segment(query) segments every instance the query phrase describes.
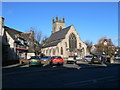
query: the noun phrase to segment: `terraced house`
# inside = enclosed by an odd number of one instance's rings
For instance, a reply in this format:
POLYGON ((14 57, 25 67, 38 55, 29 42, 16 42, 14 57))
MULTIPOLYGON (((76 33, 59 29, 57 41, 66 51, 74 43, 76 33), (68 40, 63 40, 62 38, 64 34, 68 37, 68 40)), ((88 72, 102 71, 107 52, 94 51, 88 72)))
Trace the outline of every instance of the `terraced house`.
POLYGON ((29 56, 35 55, 35 51, 36 47, 39 47, 39 43, 34 39, 34 31, 30 30, 28 33, 24 33, 20 31, 14 29, 6 26, 4 26, 4 18, 2 17, 0 17, 0 27, 2 28, 0 28, 2 39, 2 55, 3 63, 7 61, 11 61, 16 60, 18 61, 20 59, 27 59, 31 57, 29 56))
POLYGON ((75 25, 71 25, 67 27, 65 25, 65 20, 63 17, 62 20, 59 20, 57 16, 56 19, 56 21, 53 17, 52 24, 52 33, 49 38, 48 38, 43 46, 42 52, 46 55, 51 56, 56 55, 54 56, 58 55, 56 56, 68 57, 70 55, 74 55, 75 52, 77 52, 79 57, 82 57, 88 54, 87 50, 87 46, 86 45, 80 38, 80 37, 77 32, 74 26, 75 25))

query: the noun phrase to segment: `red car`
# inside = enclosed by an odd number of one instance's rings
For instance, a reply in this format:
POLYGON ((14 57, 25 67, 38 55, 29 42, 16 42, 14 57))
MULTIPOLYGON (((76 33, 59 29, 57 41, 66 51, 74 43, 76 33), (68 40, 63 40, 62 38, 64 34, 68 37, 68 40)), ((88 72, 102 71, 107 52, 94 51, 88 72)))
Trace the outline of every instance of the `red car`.
POLYGON ((63 65, 64 62, 61 56, 53 56, 52 55, 50 64, 53 65, 58 64, 63 65))

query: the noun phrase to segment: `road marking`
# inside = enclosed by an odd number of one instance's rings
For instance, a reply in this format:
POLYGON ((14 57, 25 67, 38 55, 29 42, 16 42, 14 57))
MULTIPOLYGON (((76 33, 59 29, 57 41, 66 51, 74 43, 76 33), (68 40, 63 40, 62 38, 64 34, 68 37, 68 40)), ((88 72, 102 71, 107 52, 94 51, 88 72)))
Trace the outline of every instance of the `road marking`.
POLYGON ((10 68, 15 67, 21 65, 19 64, 13 64, 15 65, 11 65, 2 67, 3 68, 10 68))
POLYGON ((110 80, 108 79, 113 80, 117 80, 113 78, 117 78, 114 76, 109 76, 111 77, 107 77, 95 79, 82 81, 74 82, 64 84, 64 85, 69 86, 76 85, 74 86, 78 85, 81 86, 82 85, 86 85, 94 83, 96 83, 101 80, 107 80, 105 79, 110 80))
POLYGON ((22 65, 24 66, 19 66, 22 67, 29 67, 29 65, 22 65))

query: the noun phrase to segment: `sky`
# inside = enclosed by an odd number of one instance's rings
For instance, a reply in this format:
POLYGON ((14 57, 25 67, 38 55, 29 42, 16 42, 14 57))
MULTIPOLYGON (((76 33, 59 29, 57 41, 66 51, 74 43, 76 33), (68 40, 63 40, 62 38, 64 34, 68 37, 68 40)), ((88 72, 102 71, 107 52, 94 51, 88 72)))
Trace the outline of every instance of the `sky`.
POLYGON ((81 40, 84 42, 88 40, 94 42, 92 43, 97 44, 99 39, 102 37, 107 37, 111 39, 114 45, 118 45, 118 39, 117 41, 118 33, 118 3, 116 2, 2 2, 2 15, 5 19, 5 25, 9 27, 24 32, 28 32, 32 26, 41 32, 42 32, 43 36, 47 36, 48 38, 51 34, 52 28, 52 18, 54 18, 57 16, 58 16, 60 20, 63 16, 65 19, 65 23, 66 27, 71 26, 69 25, 74 25, 75 28, 79 35, 81 40))

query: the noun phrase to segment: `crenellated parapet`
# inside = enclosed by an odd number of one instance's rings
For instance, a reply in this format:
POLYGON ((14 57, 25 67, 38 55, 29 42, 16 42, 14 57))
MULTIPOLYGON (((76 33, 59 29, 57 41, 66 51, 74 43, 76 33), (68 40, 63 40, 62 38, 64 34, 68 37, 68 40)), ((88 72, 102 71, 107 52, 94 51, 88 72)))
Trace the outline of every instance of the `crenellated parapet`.
POLYGON ((60 22, 59 23, 65 23, 65 20, 63 16, 62 20, 61 19, 58 19, 58 16, 57 15, 55 19, 54 18, 52 19, 52 23, 60 22), (55 20, 56 19, 56 20, 55 20))

